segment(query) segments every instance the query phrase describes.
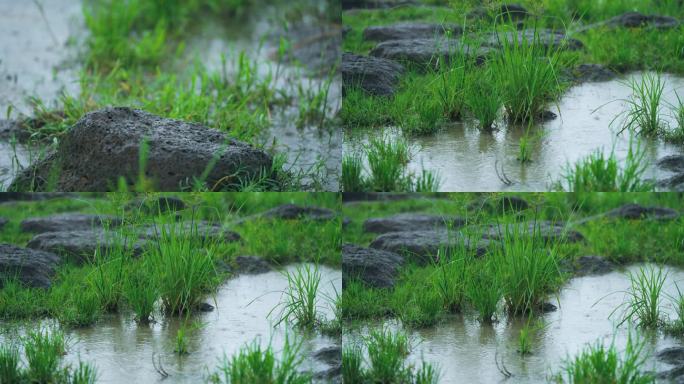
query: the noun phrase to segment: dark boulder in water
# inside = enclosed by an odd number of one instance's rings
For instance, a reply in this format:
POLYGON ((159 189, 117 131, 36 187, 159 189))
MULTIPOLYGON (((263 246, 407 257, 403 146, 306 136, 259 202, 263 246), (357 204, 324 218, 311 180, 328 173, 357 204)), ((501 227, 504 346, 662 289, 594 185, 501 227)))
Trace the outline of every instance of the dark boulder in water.
POLYGON ((455 229, 465 225, 466 221, 463 217, 448 216, 430 215, 410 213, 405 213, 386 217, 378 218, 371 218, 366 220, 363 224, 364 232, 371 233, 382 233, 406 231, 425 230, 430 230, 440 228, 450 228, 455 229))
POLYGON ((578 83, 593 82, 603 82, 612 80, 617 77, 617 73, 602 65, 598 64, 581 64, 574 68, 571 74, 572 80, 578 83))
POLYGON ((392 40, 415 39, 422 39, 438 38, 441 36, 457 36, 463 34, 463 28, 455 24, 440 24, 418 23, 400 23, 396 24, 383 26, 372 26, 365 29, 363 33, 364 39, 368 41, 377 41, 379 42, 392 40))
POLYGON ((60 261, 60 257, 53 253, 40 250, 22 248, 14 245, 6 244, 0 244, 0 288, 4 286, 4 281, 15 279, 25 286, 32 287, 48 288, 51 284, 51 280, 55 273, 56 268, 60 261))
POLYGON ((383 288, 392 287, 400 266, 404 264, 404 258, 396 253, 382 250, 361 247, 351 244, 344 244, 342 247, 343 283, 345 286, 350 279, 357 279, 372 287, 383 288))
POLYGON ((346 94, 351 87, 358 87, 371 95, 384 96, 389 96, 394 94, 400 77, 405 71, 403 66, 393 61, 381 58, 362 56, 349 53, 344 53, 342 60, 341 68, 343 83, 343 93, 346 94))
POLYGON ((128 186, 133 186, 140 176, 139 164, 144 141, 146 145, 145 176, 160 191, 177 191, 192 185, 206 172, 206 177, 203 181, 206 186, 233 189, 244 180, 253 180, 268 174, 271 170, 273 161, 270 155, 245 143, 232 139, 222 132, 199 124, 164 118, 139 110, 121 107, 103 109, 86 114, 64 135, 57 150, 24 171, 16 177, 9 189, 41 191, 48 188, 64 191, 111 191, 122 177, 128 186))

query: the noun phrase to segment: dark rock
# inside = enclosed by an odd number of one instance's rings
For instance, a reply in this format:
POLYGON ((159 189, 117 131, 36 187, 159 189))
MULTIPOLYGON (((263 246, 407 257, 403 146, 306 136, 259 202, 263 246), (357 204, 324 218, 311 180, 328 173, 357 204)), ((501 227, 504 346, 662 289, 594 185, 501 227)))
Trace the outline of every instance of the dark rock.
POLYGON ((234 273, 241 274, 258 274, 265 273, 269 272, 273 270, 271 266, 267 261, 260 257, 252 256, 237 256, 234 260, 235 269, 233 271, 234 273))
POLYGON ((682 383, 684 380, 684 365, 680 365, 664 372, 660 372, 655 376, 659 379, 664 379, 671 383, 682 383))
POLYGON ((661 159, 657 163, 658 167, 669 171, 676 172, 680 172, 684 173, 684 155, 670 155, 672 156, 667 156, 661 159))
POLYGON ((211 312, 214 310, 214 306, 208 303, 204 302, 202 303, 200 303, 198 309, 201 312, 211 312))
POLYGON ((599 64, 581 64, 575 68, 572 72, 572 77, 574 81, 578 83, 593 82, 602 82, 609 81, 614 79, 618 76, 615 72, 604 66, 599 64))
POLYGON ((9 222, 9 220, 3 217, 0 217, 0 230, 2 230, 5 225, 9 222))
POLYGON ((146 199, 136 199, 130 202, 126 206, 126 210, 137 210, 145 214, 158 214, 168 212, 173 212, 183 210, 187 207, 184 201, 180 197, 166 196, 161 196, 150 200, 146 199))
POLYGON ((201 220, 199 221, 190 221, 179 223, 146 226, 139 229, 139 239, 156 239, 164 233, 184 233, 204 239, 208 241, 225 242, 236 242, 242 240, 238 233, 226 229, 219 224, 201 220))
POLYGON ((334 346, 325 347, 318 350, 313 353, 313 358, 320 361, 324 362, 330 365, 335 365, 341 363, 342 357, 342 351, 341 347, 337 345, 332 345, 334 346))
POLYGON ((358 87, 370 94, 380 96, 389 96, 394 94, 400 75, 404 73, 404 67, 394 61, 373 57, 362 56, 349 53, 344 53, 342 60, 341 68, 343 83, 343 94, 345 94, 349 88, 358 87))
POLYGON ((486 39, 485 44, 491 47, 502 48, 506 39, 509 44, 514 44, 516 40, 518 44, 534 44, 535 47, 540 48, 543 54, 550 49, 559 50, 557 49, 579 50, 584 48, 584 44, 580 41, 576 39, 570 38, 563 32, 546 29, 528 29, 523 31, 499 33, 494 32, 486 39))
POLYGON ((52 199, 65 198, 71 198, 75 194, 67 193, 40 193, 18 192, 4 192, 0 194, 0 203, 6 202, 21 201, 40 201, 52 199))
POLYGON ((85 231, 106 226, 110 228, 116 227, 122 224, 122 219, 114 216, 106 215, 85 214, 75 213, 67 213, 49 216, 24 219, 20 224, 20 228, 24 232, 43 233, 47 232, 66 231, 85 231))
POLYGON ((451 36, 455 37, 463 33, 463 28, 455 24, 439 24, 417 23, 401 23, 397 24, 382 26, 374 26, 366 28, 363 33, 364 39, 370 41, 377 41, 379 42, 392 40, 415 39, 434 39, 443 36, 451 36))
POLYGON ((343 283, 345 286, 350 279, 357 279, 372 287, 381 288, 385 288, 392 287, 399 268, 404 262, 403 257, 395 253, 376 249, 365 248, 350 244, 346 244, 342 245, 343 283))
POLYGON ((669 347, 657 352, 656 356, 658 360, 662 361, 668 364, 675 365, 684 365, 684 347, 669 347))
POLYGON ((49 288, 51 284, 51 280, 55 273, 55 270, 60 261, 59 257, 53 253, 38 250, 22 248, 8 244, 0 244, 0 288, 2 288, 4 280, 16 278, 21 283, 29 287, 49 288))
POLYGON ((416 1, 410 0, 342 0, 341 4, 343 10, 355 9, 380 9, 393 8, 398 6, 411 5, 417 5, 416 1))
POLYGON ((51 252, 61 255, 73 263, 80 264, 92 259, 98 248, 102 254, 107 254, 116 249, 124 248, 135 256, 139 256, 143 252, 145 243, 144 241, 137 241, 131 244, 131 242, 125 243, 121 236, 113 232, 106 232, 102 230, 86 230, 82 231, 72 231, 48 232, 39 234, 32 238, 27 244, 29 248, 51 252))
POLYGON ((554 312, 557 310, 557 306, 551 303, 548 302, 541 304, 541 308, 540 308, 543 313, 547 313, 554 312))
POLYGON ((546 122, 554 120, 558 117, 557 114, 549 110, 544 110, 546 111, 543 111, 536 117, 537 121, 544 122, 546 122))
POLYGON ((671 190, 671 191, 684 192, 684 173, 683 173, 661 180, 657 181, 657 186, 663 188, 671 190))
POLYGON ((457 232, 451 233, 445 230, 435 230, 433 231, 415 231, 393 232, 380 235, 370 244, 371 248, 386 250, 404 255, 420 265, 425 265, 436 259, 439 251, 465 248, 475 253, 476 256, 482 256, 487 253, 491 243, 486 238, 475 242, 465 238, 457 232))
POLYGON ((300 219, 318 221, 327 221, 335 219, 337 216, 336 212, 329 209, 310 206, 300 206, 292 204, 286 204, 269 210, 259 215, 262 218, 274 219, 295 220, 300 219))
POLYGON ((382 234, 382 233, 406 231, 425 230, 431 230, 439 228, 448 228, 455 229, 465 225, 466 221, 464 218, 452 216, 443 216, 406 213, 387 217, 367 219, 363 224, 363 228, 365 232, 382 234))
POLYGON ((378 192, 344 192, 342 195, 342 202, 345 203, 363 201, 393 201, 413 199, 435 198, 444 197, 445 194, 413 193, 408 192, 404 193, 378 192))
POLYGON ((518 20, 524 20, 529 14, 526 8, 521 5, 517 4, 503 4, 499 11, 499 16, 503 17, 503 18, 515 21, 518 20))
POLYGON ((612 18, 603 23, 603 25, 613 27, 619 27, 632 28, 647 27, 659 29, 669 29, 678 27, 680 24, 679 20, 673 17, 656 15, 646 15, 636 12, 629 12, 612 18))
POLYGON ((41 191, 47 187, 48 180, 56 168, 60 171, 53 188, 62 191, 108 191, 113 189, 122 176, 128 185, 134 185, 139 175, 139 155, 141 143, 146 139, 148 148, 145 174, 158 191, 177 191, 193 182, 193 178, 201 176, 211 162, 216 162, 205 181, 207 185, 229 186, 243 179, 255 178, 272 167, 272 159, 270 155, 249 145, 230 138, 223 132, 197 124, 164 118, 130 108, 107 108, 86 114, 63 136, 58 149, 17 176, 10 186, 10 190, 32 190, 41 191))
POLYGON ((461 40, 451 39, 409 39, 405 40, 396 40, 383 42, 377 45, 370 53, 371 56, 384 58, 401 62, 407 62, 416 65, 426 67, 435 67, 441 62, 447 64, 460 57, 465 56, 468 60, 473 60, 478 64, 482 64, 493 51, 492 49, 485 47, 473 48, 467 45, 462 44, 461 40))
POLYGON ((596 256, 581 256, 574 261, 571 266, 573 273, 578 276, 595 275, 599 275, 612 272, 616 267, 614 263, 602 257, 596 256))
POLYGON ((636 204, 627 204, 606 213, 605 216, 611 218, 615 218, 635 220, 643 219, 660 220, 672 220, 676 219, 681 215, 677 211, 669 208, 657 207, 646 207, 636 204))
POLYGON ((509 224, 491 225, 485 226, 475 232, 482 232, 483 238, 487 239, 500 240, 508 234, 515 236, 520 235, 539 236, 544 242, 565 241, 569 243, 583 241, 584 237, 580 232, 571 229, 567 229, 563 223, 546 221, 537 221, 539 222, 517 223, 509 224))

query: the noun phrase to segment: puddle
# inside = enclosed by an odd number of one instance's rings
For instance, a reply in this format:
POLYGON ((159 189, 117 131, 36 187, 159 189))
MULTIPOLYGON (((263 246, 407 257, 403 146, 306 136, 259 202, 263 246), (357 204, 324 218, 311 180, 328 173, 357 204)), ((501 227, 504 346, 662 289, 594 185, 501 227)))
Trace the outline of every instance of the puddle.
MULTIPOLYGON (((218 291, 215 303, 209 299, 210 304, 216 305, 216 310, 194 317, 202 323, 201 329, 189 333, 189 354, 179 357, 173 352, 176 333, 180 325, 178 319, 166 320, 147 326, 138 325, 127 316, 122 315, 109 318, 93 327, 66 332, 72 343, 65 361, 76 363, 79 358, 96 366, 98 374, 98 383, 138 382, 143 383, 192 383, 205 382, 206 374, 213 372, 219 361, 224 355, 231 356, 239 351, 241 347, 259 337, 263 347, 271 341, 275 351, 279 354, 284 343, 286 331, 284 325, 273 329, 273 322, 268 319, 269 313, 280 301, 281 293, 287 286, 287 279, 280 271, 257 275, 242 275, 227 281, 218 291), (164 369, 170 374, 164 381, 154 369, 152 359, 153 355, 161 360, 164 369)), ((303 343, 301 353, 305 358, 301 369, 316 372, 326 370, 328 366, 311 358, 311 353, 335 343, 334 339, 317 334, 297 335, 303 343)), ((341 271, 321 266, 321 295, 334 295, 335 289, 341 293, 341 271)), ((320 311, 328 318, 333 317, 332 310, 321 300, 320 311)), ((292 270, 297 267, 291 265, 286 270, 292 270)), ((2 335, 0 331, 0 341, 4 341, 2 335)))
POLYGON ((30 150, 26 147, 19 144, 13 145, 8 142, 0 141, 0 191, 3 191, 7 189, 14 177, 17 169, 17 161, 22 165, 27 165, 31 157, 30 150))
MULTIPOLYGON (((409 139, 415 153, 409 168, 418 174, 422 168, 438 172, 441 180, 440 191, 548 191, 551 183, 559 179, 567 162, 573 164, 601 147, 608 156, 615 143, 616 156, 622 161, 626 158, 629 147, 629 136, 625 134, 616 137, 617 127, 612 130, 609 126, 611 121, 627 108, 623 102, 613 102, 592 113, 597 107, 614 100, 625 99, 631 96, 631 89, 619 80, 601 83, 587 83, 572 88, 564 95, 559 104, 560 113, 558 118, 532 129, 532 134, 538 132, 544 136, 531 146, 532 162, 523 165, 517 159, 520 139, 524 134, 524 127, 505 127, 491 134, 480 133, 472 123, 457 123, 433 135, 409 139), (495 168, 497 161, 499 169, 503 166, 505 174, 515 184, 507 186, 498 178, 495 168)), ((645 160, 649 165, 644 178, 662 179, 672 174, 656 169, 655 162, 665 155, 684 153, 684 148, 656 141, 648 141, 643 144, 647 149, 645 160)), ((677 99, 673 89, 684 95, 684 78, 664 74, 665 87, 664 102, 676 103, 677 99)), ((367 137, 346 137, 344 151, 354 151, 367 137)), ((673 119, 669 112, 664 110, 661 118, 672 123, 673 119)), ((389 135, 399 135, 398 130, 389 129, 389 135)), ((632 75, 638 79, 643 75, 637 73, 632 75)), ((558 114, 554 106, 553 111, 558 114)))
MULTIPOLYGON (((409 333, 415 346, 408 360, 418 363, 422 359, 438 366, 441 374, 439 382, 490 383, 547 383, 549 375, 558 372, 567 356, 574 356, 586 346, 600 340, 609 345, 614 338, 619 351, 623 351, 626 345, 628 330, 625 325, 614 332, 613 323, 618 321, 618 314, 612 320, 608 318, 614 309, 626 300, 624 293, 614 293, 627 290, 630 286, 627 273, 638 271, 639 265, 634 265, 625 270, 604 275, 575 278, 569 281, 559 296, 559 310, 543 316, 545 327, 532 344, 532 354, 523 357, 517 351, 518 334, 525 321, 521 319, 508 322, 502 321, 491 326, 482 326, 471 316, 457 316, 441 325, 409 333), (514 376, 506 380, 496 367, 495 357, 503 360, 506 367, 514 376)), ((657 335, 650 339, 645 348, 649 354, 674 345, 682 345, 676 339, 662 335, 657 335)), ((668 268, 669 272, 664 290, 667 294, 676 295, 675 281, 681 286, 684 281, 684 270, 668 268)), ((647 361, 646 368, 661 371, 673 367, 656 361, 652 357, 647 361)), ((360 331, 356 331, 349 336, 345 331, 345 343, 358 341, 360 331)), ((669 314, 675 313, 668 299, 664 299, 664 311, 669 314)))

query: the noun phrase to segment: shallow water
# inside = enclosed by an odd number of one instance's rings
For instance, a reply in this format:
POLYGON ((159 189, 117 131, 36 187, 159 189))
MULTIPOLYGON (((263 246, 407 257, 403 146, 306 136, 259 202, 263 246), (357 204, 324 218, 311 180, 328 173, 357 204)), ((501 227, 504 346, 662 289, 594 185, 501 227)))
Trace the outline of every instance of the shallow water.
MULTIPOLYGON (((419 364, 421 358, 439 367, 442 383, 546 383, 549 375, 559 372, 564 361, 570 356, 574 356, 586 346, 600 340, 607 346, 614 340, 619 351, 623 351, 627 341, 628 330, 626 325, 614 332, 614 324, 619 321, 620 310, 613 317, 609 318, 614 309, 627 300, 624 293, 630 285, 627 273, 638 271, 639 266, 635 265, 623 271, 616 271, 605 275, 574 278, 566 285, 558 297, 558 310, 543 316, 545 327, 532 342, 532 354, 524 357, 517 352, 518 335, 525 321, 521 319, 508 322, 504 320, 491 326, 482 326, 471 316, 457 316, 443 324, 409 333, 415 346, 408 359, 419 364), (503 359, 504 365, 514 375, 507 381, 496 367, 495 358, 503 359)), ((651 336, 644 350, 649 354, 674 345, 682 345, 676 339, 660 334, 651 336)), ((669 273, 664 289, 667 294, 676 295, 675 281, 681 286, 684 281, 684 271, 668 267, 669 273)), ((649 357, 645 369, 663 371, 673 367, 649 357)), ((345 332, 345 344, 357 342, 359 338, 359 330, 347 337, 345 332)), ((665 298, 664 311, 672 316, 675 310, 665 298)))
MULTIPOLYGON (((471 122, 454 124, 435 134, 409 139, 415 153, 409 168, 416 172, 420 172, 421 167, 438 172, 441 179, 440 191, 546 191, 554 181, 559 179, 568 163, 573 164, 598 149, 603 149, 605 154, 609 154, 614 145, 617 158, 624 161, 629 149, 629 134, 617 135, 618 127, 611 128, 610 123, 614 118, 627 109, 624 102, 614 101, 631 97, 631 89, 623 83, 625 79, 600 83, 586 83, 572 88, 562 97, 557 110, 555 106, 551 109, 560 117, 531 129, 532 135, 539 133, 543 137, 531 146, 532 162, 523 165, 517 160, 520 138, 525 134, 525 128, 500 126, 499 130, 491 134, 481 133, 471 122), (500 180, 495 169, 497 162, 499 171, 503 165, 504 174, 515 184, 507 185, 500 180)), ((661 179, 671 175, 655 168, 655 162, 666 155, 684 153, 684 147, 667 144, 659 141, 644 142, 647 152, 645 160, 649 165, 644 178, 661 179)), ((677 99, 674 90, 684 95, 684 78, 664 74, 665 87, 664 102, 676 103, 677 99)), ((359 143, 367 140, 367 134, 360 137, 353 136, 345 139, 345 153, 359 147, 359 143)), ((663 109, 662 119, 672 122, 669 110, 663 109)), ((397 130, 390 129, 389 134, 398 135, 397 130)), ((638 80, 643 74, 637 73, 632 75, 638 80)))
MULTIPOLYGON (((283 325, 274 329, 275 313, 269 321, 269 313, 280 301, 282 292, 287 286, 287 278, 280 272, 272 272, 264 274, 239 276, 228 281, 219 289, 214 301, 207 300, 217 308, 212 312, 196 316, 191 320, 198 320, 203 325, 197 331, 189 331, 189 354, 180 357, 173 352, 176 333, 180 325, 178 320, 165 320, 149 326, 138 325, 128 316, 118 316, 112 317, 92 327, 67 332, 72 344, 65 359, 70 362, 77 362, 79 358, 96 366, 100 383, 149 383, 162 382, 162 378, 155 370, 152 360, 161 358, 162 367, 170 374, 163 383, 193 383, 204 382, 208 373, 212 373, 222 357, 233 355, 243 346, 258 338, 262 346, 266 346, 270 341, 278 355, 282 348, 287 330, 283 325)), ((309 354, 323 347, 334 345, 336 340, 323 335, 312 333, 295 337, 303 342, 301 352, 305 357, 302 369, 315 372, 326 370, 328 366, 311 358, 309 354)), ((322 276, 320 295, 334 295, 335 289, 341 293, 341 271, 320 266, 322 276)), ((329 319, 332 315, 332 311, 321 298, 320 310, 329 319)), ((286 270, 293 270, 296 266, 289 266, 286 270)), ((0 342, 4 338, 0 331, 0 342)))
POLYGON ((23 166, 28 165, 30 157, 29 149, 24 146, 18 144, 13 146, 11 143, 0 141, 0 191, 4 191, 10 184, 16 172, 17 168, 16 160, 23 166))

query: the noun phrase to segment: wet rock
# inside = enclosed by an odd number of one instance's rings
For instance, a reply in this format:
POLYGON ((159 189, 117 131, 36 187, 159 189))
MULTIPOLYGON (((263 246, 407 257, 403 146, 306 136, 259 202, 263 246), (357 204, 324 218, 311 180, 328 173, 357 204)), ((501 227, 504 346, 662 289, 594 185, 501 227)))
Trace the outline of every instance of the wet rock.
POLYGON ((522 31, 499 33, 493 33, 486 39, 485 44, 491 47, 502 48, 505 40, 512 44, 517 40, 518 44, 533 44, 544 52, 550 49, 559 50, 557 49, 578 50, 583 49, 584 45, 581 41, 569 37, 563 32, 546 29, 528 29, 522 31))
POLYGON ((5 225, 9 222, 9 220, 3 217, 0 217, 0 230, 2 230, 5 225))
POLYGON ((657 163, 658 167, 669 171, 676 172, 680 172, 684 173, 684 155, 670 155, 672 156, 667 156, 661 159, 657 163))
POLYGON ((657 181, 657 186, 666 189, 673 191, 680 192, 684 192, 684 173, 683 173, 661 180, 657 181))
POLYGON ((684 365, 680 365, 664 372, 660 372, 655 376, 660 379, 668 380, 669 383, 684 383, 684 365))
POLYGON ((116 227, 122 224, 122 219, 115 216, 107 215, 84 214, 76 213, 67 213, 49 216, 30 218, 24 220, 20 223, 20 227, 23 232, 42 233, 60 231, 84 231, 105 226, 111 228, 116 227))
POLYGON ((377 41, 379 42, 392 40, 415 39, 434 39, 443 36, 457 36, 463 34, 463 28, 455 24, 439 24, 417 23, 400 23, 396 24, 383 26, 374 26, 366 28, 363 33, 364 39, 368 41, 377 41))
POLYGON ((294 220, 303 219, 301 220, 324 221, 334 220, 337 216, 336 212, 329 209, 311 206, 300 206, 292 204, 287 204, 269 210, 259 215, 260 217, 264 218, 273 219, 294 220))
POLYGON ((139 175, 139 155, 141 144, 146 139, 148 149, 145 174, 158 191, 177 191, 193 182, 193 178, 201 176, 211 162, 216 162, 205 181, 207 185, 230 185, 244 179, 255 178, 272 167, 272 159, 270 155, 249 145, 230 138, 224 133, 198 124, 163 118, 140 110, 121 107, 103 109, 86 114, 62 138, 58 149, 17 176, 10 186, 10 190, 44 190, 55 168, 61 170, 53 188, 62 191, 108 191, 115 187, 122 176, 128 185, 134 185, 139 175))
POLYGON ((644 207, 638 204, 627 204, 605 213, 605 216, 611 218, 627 219, 632 220, 646 219, 655 220, 672 220, 676 219, 681 215, 677 211, 669 208, 657 207, 644 207))
POLYGON ((234 260, 235 269, 232 271, 237 274, 260 274, 269 272, 273 270, 271 266, 267 261, 260 257, 252 256, 237 256, 234 260))
POLYGON ((77 264, 82 264, 87 261, 92 259, 95 253, 98 249, 104 254, 109 254, 112 250, 124 248, 135 256, 138 256, 143 253, 145 241, 127 242, 114 232, 107 233, 101 230, 85 230, 83 231, 72 231, 50 232, 42 233, 35 236, 27 243, 27 247, 33 249, 51 252, 62 256, 67 260, 77 264))
POLYGON ((371 218, 366 220, 363 224, 364 232, 371 233, 383 233, 404 231, 427 230, 432 230, 438 228, 450 228, 455 229, 465 225, 466 221, 464 218, 452 216, 443 216, 407 213, 380 218, 371 218))
POLYGON ((342 246, 343 284, 345 286, 350 279, 357 279, 372 287, 381 288, 385 288, 392 287, 398 272, 398 268, 404 263, 403 257, 395 253, 377 249, 365 248, 351 244, 345 244, 342 246))
POLYGON ((451 61, 464 56, 469 59, 473 60, 478 64, 482 64, 493 51, 491 48, 483 47, 474 48, 463 44, 460 40, 452 39, 408 39, 402 40, 385 41, 379 44, 370 52, 371 56, 378 57, 403 62, 407 62, 418 66, 429 67, 434 67, 440 62, 450 63, 451 61))
POLYGON ((198 310, 201 312, 211 312, 215 309, 213 305, 209 304, 210 303, 202 302, 204 303, 199 304, 198 310))
POLYGON ((325 347, 318 350, 313 353, 313 358, 320 361, 324 362, 330 365, 336 365, 341 363, 342 355, 342 351, 341 347, 337 345, 332 345, 334 346, 325 347))
POLYGON ((584 236, 578 231, 566 228, 564 223, 545 221, 539 221, 537 222, 519 223, 492 225, 476 228, 475 233, 481 232, 484 239, 500 240, 508 233, 513 235, 524 234, 531 236, 537 236, 545 242, 563 241, 570 242, 579 242, 584 240, 584 236))
POLYGON ((615 72, 604 66, 599 64, 581 64, 572 70, 572 80, 578 83, 593 82, 603 82, 615 79, 618 76, 615 72))
POLYGON ((389 96, 394 94, 400 77, 404 72, 404 67, 394 61, 373 57, 362 56, 349 53, 344 53, 342 60, 341 68, 343 83, 343 94, 345 94, 349 88, 358 87, 368 93, 373 95, 382 96, 389 96))
POLYGON ((182 233, 198 237, 207 241, 228 242, 236 242, 241 240, 241 236, 236 232, 228 230, 217 223, 205 221, 189 221, 181 223, 166 224, 143 226, 139 231, 139 239, 155 239, 159 237, 164 233, 182 233))
POLYGON ((487 197, 473 201, 468 204, 468 211, 479 211, 483 210, 489 213, 494 213, 503 214, 517 212, 521 212, 529 209, 529 203, 523 198, 516 196, 504 196, 495 199, 487 198, 487 197))
POLYGON ((600 256, 581 256, 575 260, 571 265, 571 270, 576 276, 596 275, 600 275, 612 272, 616 267, 614 263, 600 256))
POLYGON ((23 284, 30 287, 48 288, 51 284, 51 280, 55 273, 55 270, 60 261, 59 257, 53 253, 38 250, 23 248, 8 244, 0 244, 0 288, 2 288, 4 280, 11 279, 16 279, 23 284))
POLYGON ((183 210, 187 207, 184 201, 180 197, 166 196, 162 196, 150 200, 146 199, 136 199, 130 202, 126 206, 126 210, 137 210, 144 214, 157 214, 169 212, 173 212, 183 210))
POLYGON ((636 12, 630 12, 614 17, 602 23, 603 26, 616 27, 633 28, 646 27, 660 29, 668 29, 678 27, 680 24, 679 20, 673 17, 656 15, 646 15, 636 12))
POLYGON ((551 303, 547 302, 542 304, 540 309, 543 313, 547 313, 554 312, 557 310, 557 306, 551 303))
POLYGON ((657 352, 656 356, 658 360, 662 361, 668 364, 676 365, 680 365, 684 364, 684 347, 669 347, 657 352))
POLYGON ((483 239, 476 242, 465 238, 458 233, 451 233, 445 230, 436 230, 432 231, 414 231, 392 232, 380 235, 370 244, 371 248, 386 250, 404 255, 420 265, 424 265, 436 259, 439 250, 459 249, 464 247, 475 253, 476 256, 482 256, 486 254, 491 243, 488 239, 483 239))

